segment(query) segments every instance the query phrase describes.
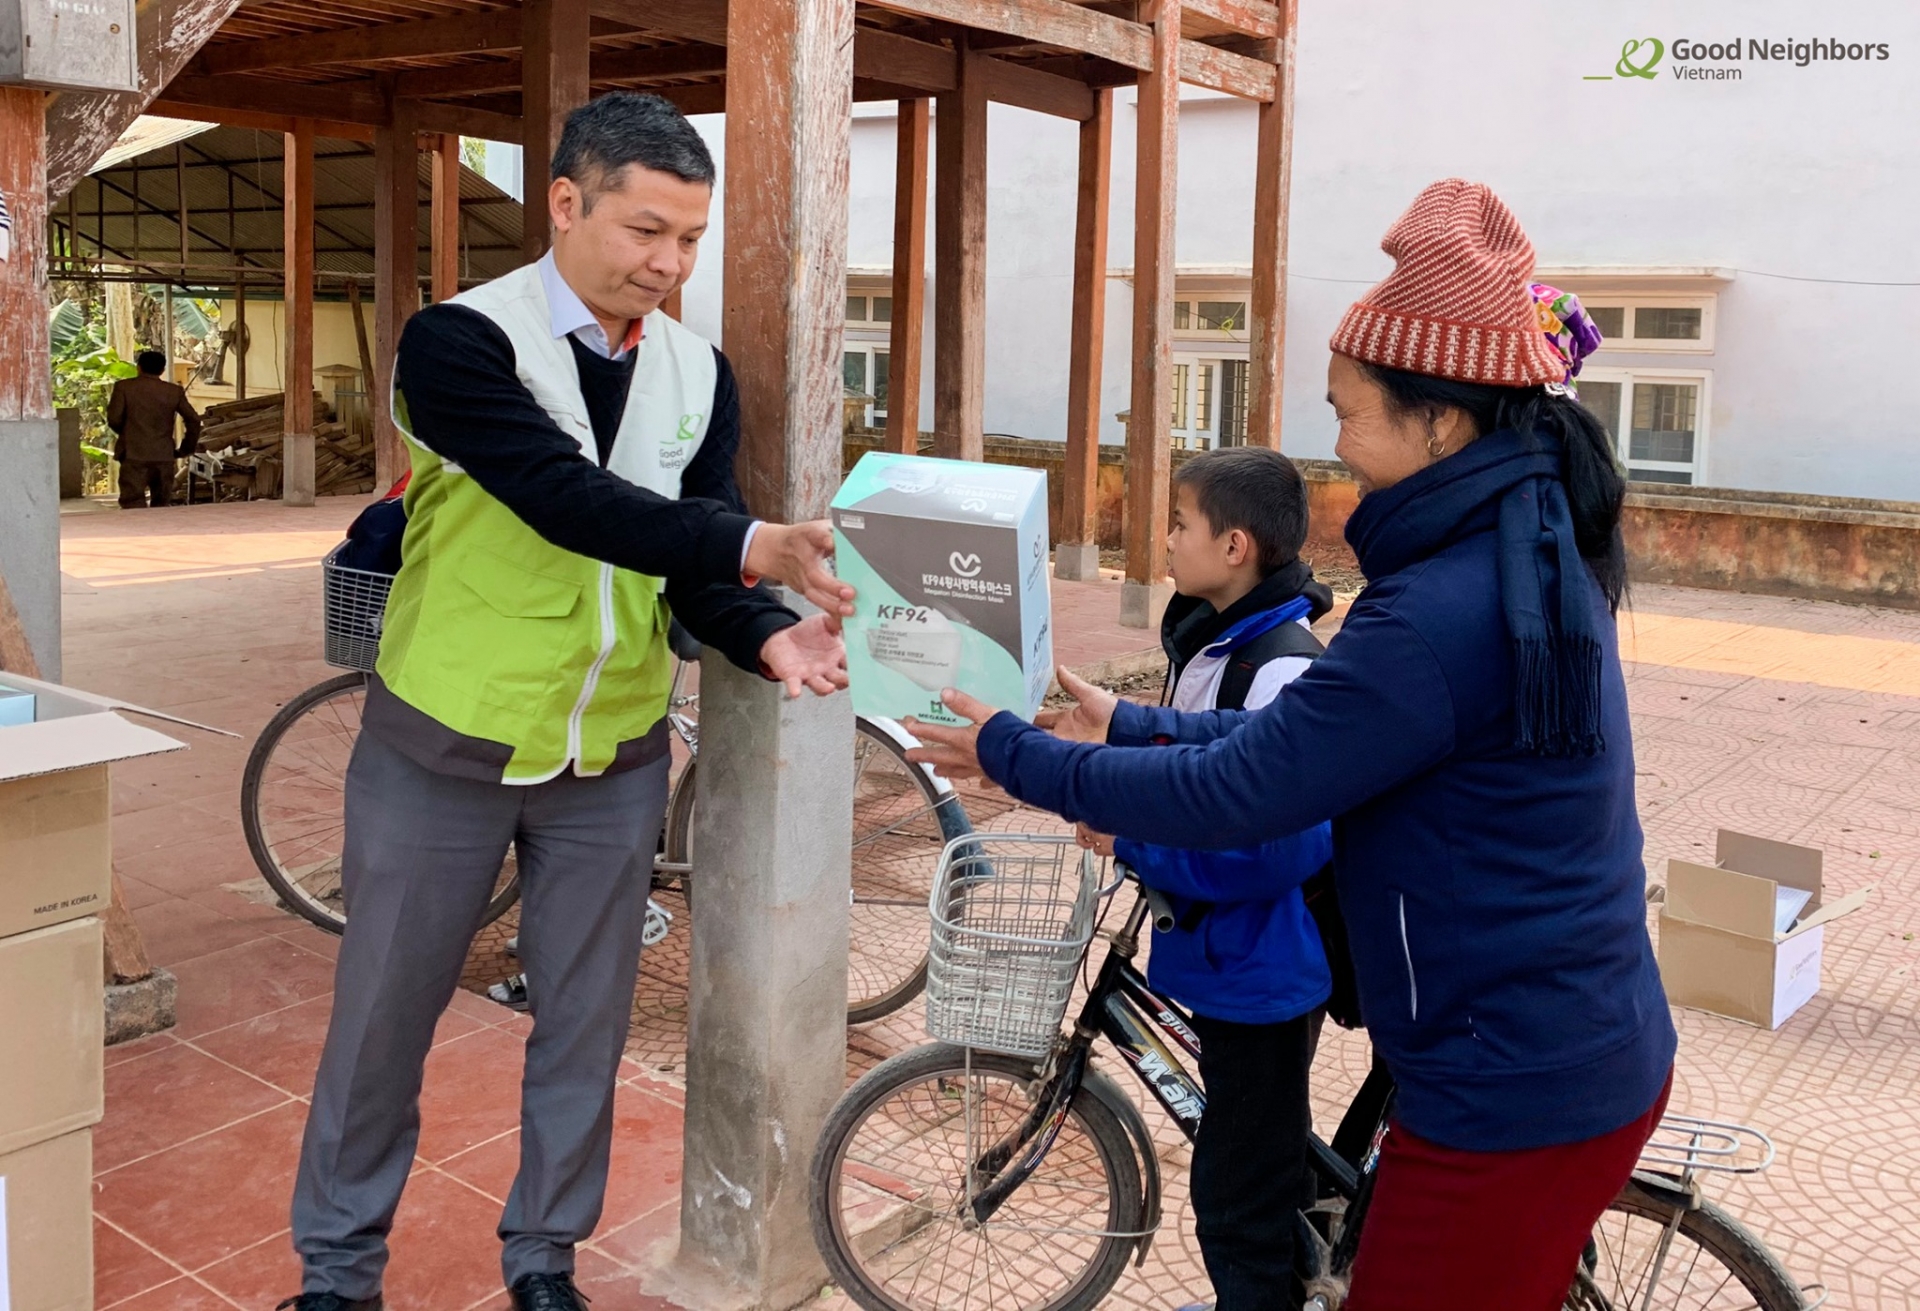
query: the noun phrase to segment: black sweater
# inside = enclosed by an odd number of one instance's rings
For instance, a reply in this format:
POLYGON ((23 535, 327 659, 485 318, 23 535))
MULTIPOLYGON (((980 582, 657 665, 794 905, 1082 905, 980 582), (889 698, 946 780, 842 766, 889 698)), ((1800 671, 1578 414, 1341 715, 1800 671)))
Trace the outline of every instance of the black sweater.
POLYGON ((558 426, 517 379, 515 352, 505 332, 483 315, 464 306, 443 303, 411 317, 399 343, 395 376, 417 441, 461 469, 543 538, 560 548, 665 580, 665 597, 674 614, 693 635, 745 670, 759 670, 758 653, 768 637, 798 620, 766 590, 746 587, 741 582, 742 551, 750 524, 732 469, 740 437, 738 397, 730 365, 716 349, 718 372, 706 439, 682 473, 682 499, 674 500, 629 482, 605 468, 626 402, 637 352, 612 362, 570 339, 600 459, 596 463, 558 426))

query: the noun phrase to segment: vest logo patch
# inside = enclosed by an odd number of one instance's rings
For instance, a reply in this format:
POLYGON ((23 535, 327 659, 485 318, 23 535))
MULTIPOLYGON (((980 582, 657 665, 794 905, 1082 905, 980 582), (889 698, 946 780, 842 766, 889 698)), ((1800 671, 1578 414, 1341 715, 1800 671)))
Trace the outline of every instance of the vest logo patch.
POLYGON ((700 425, 705 416, 699 412, 682 415, 676 435, 676 441, 687 442, 695 440, 700 436, 700 425))

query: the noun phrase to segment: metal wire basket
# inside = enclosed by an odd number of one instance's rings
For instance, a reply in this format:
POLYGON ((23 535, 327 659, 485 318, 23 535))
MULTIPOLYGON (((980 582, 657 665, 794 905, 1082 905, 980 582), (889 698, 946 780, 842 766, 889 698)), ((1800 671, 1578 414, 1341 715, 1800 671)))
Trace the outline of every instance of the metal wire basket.
POLYGON ((388 596, 393 580, 393 575, 342 566, 337 562, 345 544, 330 552, 322 561, 323 583, 324 661, 342 669, 372 672, 377 659, 388 596))
POLYGON ((1033 1059, 1044 1057, 1059 1031, 1079 966, 1092 935, 1099 878, 1097 861, 1066 836, 973 834, 954 839, 944 849, 930 898, 931 938, 926 996, 928 1034, 941 1041, 1033 1059))

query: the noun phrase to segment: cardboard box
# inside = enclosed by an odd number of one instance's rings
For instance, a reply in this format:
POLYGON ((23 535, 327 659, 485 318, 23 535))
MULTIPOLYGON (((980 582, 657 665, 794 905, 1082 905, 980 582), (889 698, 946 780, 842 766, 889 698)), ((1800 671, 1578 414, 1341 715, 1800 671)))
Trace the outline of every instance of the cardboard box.
POLYGON ((0 1025, 0 1069, 12 1073, 0 1083, 0 1155, 98 1123, 103 1113, 103 1063, 104 1027, 101 921, 87 918, 0 939, 0 998, 5 998, 5 1022, 0 1025))
POLYGON ((0 691, 32 694, 33 720, 0 727, 0 938, 100 913, 110 898, 111 863, 109 763, 182 749, 183 743, 128 721, 113 711, 122 708, 171 719, 118 701, 11 674, 0 674, 0 691))
POLYGON ((941 689, 954 686, 988 704, 1029 718, 1038 710, 1052 677, 1046 480, 1040 470, 875 452, 863 456, 832 502, 837 572, 857 589, 856 614, 844 622, 851 693, 856 713, 883 718, 915 717, 946 724, 961 722, 938 701, 941 689))
POLYGON ((1659 964, 1669 999, 1675 1004, 1702 1010, 1775 1030, 1819 991, 1826 925, 1855 910, 1867 900, 1871 887, 1829 903, 1822 900, 1822 851, 1720 829, 1714 866, 1670 860, 1665 902, 1660 917, 1659 964))
POLYGON ((0 1307, 6 1311, 90 1311, 93 1306, 91 1131, 82 1130, 0 1157, 0 1307))

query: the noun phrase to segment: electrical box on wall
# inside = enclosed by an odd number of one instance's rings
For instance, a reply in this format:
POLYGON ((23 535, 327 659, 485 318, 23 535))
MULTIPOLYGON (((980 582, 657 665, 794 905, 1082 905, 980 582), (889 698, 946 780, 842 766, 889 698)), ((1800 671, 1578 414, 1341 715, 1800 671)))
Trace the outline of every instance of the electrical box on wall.
POLYGON ((136 90, 138 85, 134 0, 0 0, 0 85, 27 85, 51 89, 136 90))

